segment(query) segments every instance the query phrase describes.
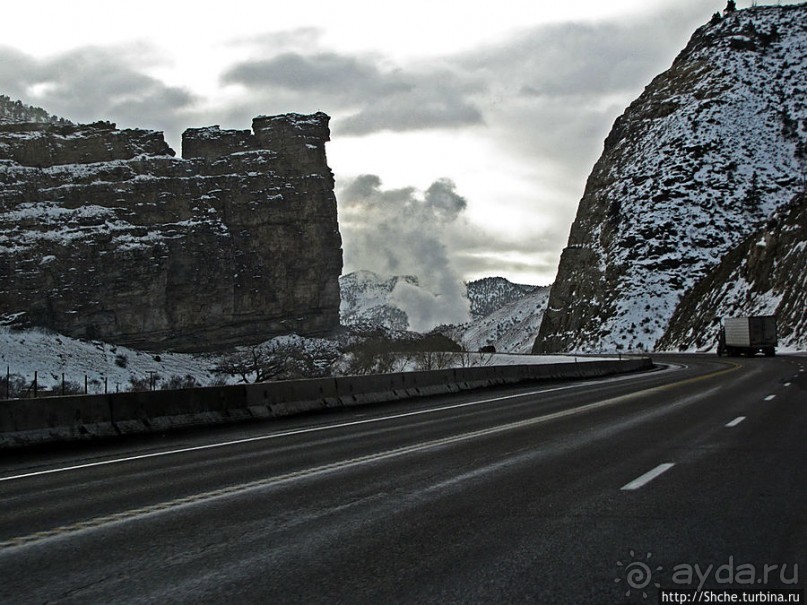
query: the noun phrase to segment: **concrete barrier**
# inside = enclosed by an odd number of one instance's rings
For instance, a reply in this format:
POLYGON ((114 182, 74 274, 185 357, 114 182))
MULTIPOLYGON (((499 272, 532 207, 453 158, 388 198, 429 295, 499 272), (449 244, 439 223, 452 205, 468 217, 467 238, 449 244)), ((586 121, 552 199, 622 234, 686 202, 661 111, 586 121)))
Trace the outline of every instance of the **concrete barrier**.
POLYGON ((650 369, 653 364, 650 358, 536 365, 480 367, 260 383, 256 384, 145 392, 0 401, 0 449, 56 441, 69 441, 131 434, 168 431, 176 428, 280 417, 340 407, 355 406, 532 381, 589 378, 650 369))

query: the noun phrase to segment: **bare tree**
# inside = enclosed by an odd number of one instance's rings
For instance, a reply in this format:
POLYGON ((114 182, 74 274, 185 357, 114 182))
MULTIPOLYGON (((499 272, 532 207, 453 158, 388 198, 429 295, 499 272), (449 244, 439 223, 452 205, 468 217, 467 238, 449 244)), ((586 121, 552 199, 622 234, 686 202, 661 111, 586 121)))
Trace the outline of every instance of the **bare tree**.
POLYGON ((331 375, 333 366, 339 357, 339 352, 333 345, 310 343, 307 348, 302 342, 282 342, 276 343, 257 345, 248 349, 238 351, 227 356, 213 369, 214 373, 240 377, 241 381, 245 383, 304 378, 317 378, 331 375))

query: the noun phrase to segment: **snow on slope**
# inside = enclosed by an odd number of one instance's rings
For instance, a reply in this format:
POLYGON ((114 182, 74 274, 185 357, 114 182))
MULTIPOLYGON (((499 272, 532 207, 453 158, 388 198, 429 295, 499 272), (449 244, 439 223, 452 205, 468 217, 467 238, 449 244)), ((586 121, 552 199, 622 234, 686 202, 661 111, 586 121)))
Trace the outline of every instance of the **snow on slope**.
MULTIPOLYGON (((541 321, 549 293, 549 287, 538 287, 513 283, 501 277, 492 277, 468 282, 467 288, 473 320, 460 326, 441 327, 437 330, 461 344, 469 351, 477 351, 481 346, 494 345, 497 351, 520 354, 529 352, 541 321)), ((397 307, 392 293, 398 283, 402 280, 416 288, 420 287, 416 277, 408 276, 383 277, 369 271, 360 271, 340 277, 342 300, 340 311, 342 324, 347 326, 364 327, 379 326, 393 330, 408 330, 408 322, 405 311, 397 307)))
POLYGON ((778 325, 778 348, 779 352, 807 350, 807 249, 807 194, 803 194, 782 210, 762 229, 749 237, 733 251, 683 298, 670 322, 669 328, 658 344, 659 349, 686 350, 712 350, 716 344, 719 326, 715 318, 757 315, 776 315, 778 325))
POLYGON ((521 354, 529 353, 538 330, 548 301, 550 286, 533 288, 531 292, 498 308, 488 315, 464 325, 445 332, 469 351, 479 350, 483 346, 493 345, 498 352, 521 354))
POLYGON ((535 290, 535 285, 515 284, 502 277, 489 277, 467 282, 468 297, 471 304, 471 316, 473 321, 487 316, 508 304, 516 301, 535 290))
POLYGON ((105 379, 108 392, 128 390, 132 379, 143 381, 155 377, 169 379, 175 376, 184 377, 190 375, 201 385, 211 384, 219 378, 211 372, 216 362, 216 357, 173 353, 150 353, 96 341, 79 340, 42 330, 15 330, 0 326, 0 372, 4 381, 6 373, 21 376, 27 384, 33 383, 35 371, 41 388, 58 388, 61 383, 63 373, 65 381, 79 384, 83 390, 86 375, 89 393, 104 393, 105 379))
POLYGON ((652 349, 664 331, 681 297, 730 251, 803 188, 807 148, 807 5, 758 7, 729 14, 718 23, 700 28, 669 70, 656 78, 616 122, 587 184, 551 296, 550 311, 541 328, 534 352, 652 349))
POLYGON ((361 270, 341 276, 339 280, 341 300, 340 307, 340 323, 346 326, 381 326, 394 330, 407 331, 409 322, 406 313, 394 303, 392 293, 397 285, 402 282, 416 288, 420 287, 417 278, 413 276, 397 276, 386 278, 368 270, 361 270))
MULTIPOLYGON (((28 393, 36 375, 39 390, 59 391, 63 377, 71 392, 83 392, 85 376, 89 393, 115 392, 132 390, 134 380, 139 383, 139 390, 147 389, 152 377, 156 388, 162 388, 174 377, 187 379, 199 386, 225 383, 234 384, 242 381, 239 375, 224 376, 211 370, 227 359, 227 353, 196 355, 165 352, 157 353, 140 351, 97 341, 76 340, 56 333, 33 329, 18 330, 0 326, 0 399, 5 398, 5 378, 8 371, 14 385, 19 379, 23 384, 21 395, 28 393)), ((571 356, 546 356, 507 354, 455 354, 446 367, 464 367, 584 362, 571 356)), ((288 335, 274 338, 261 345, 270 348, 286 345, 315 354, 324 347, 338 352, 342 342, 288 335)), ((421 369, 414 360, 402 354, 401 362, 395 365, 402 371, 413 371, 421 369)), ((341 360, 334 364, 329 373, 339 375, 346 359, 345 355, 337 353, 341 360)), ((240 349, 248 353, 251 347, 240 349)))

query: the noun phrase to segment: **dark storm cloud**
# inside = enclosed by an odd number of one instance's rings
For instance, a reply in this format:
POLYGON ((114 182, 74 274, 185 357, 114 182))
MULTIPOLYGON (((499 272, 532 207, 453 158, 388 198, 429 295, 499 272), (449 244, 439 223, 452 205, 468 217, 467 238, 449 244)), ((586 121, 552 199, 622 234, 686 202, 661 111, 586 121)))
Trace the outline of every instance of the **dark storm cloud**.
POLYGON ((137 64, 137 56, 146 50, 137 48, 117 49, 87 47, 44 58, 35 58, 15 50, 0 47, 0 90, 14 98, 18 98, 26 103, 41 106, 49 112, 77 122, 108 120, 119 122, 123 125, 162 129, 175 129, 178 125, 178 115, 191 108, 196 98, 184 88, 169 86, 157 79, 142 73, 137 64))
POLYGON ((222 83, 238 84, 267 97, 283 93, 288 99, 316 97, 329 111, 342 113, 341 119, 335 120, 334 129, 341 134, 360 135, 384 130, 407 131, 434 128, 454 128, 482 122, 482 114, 468 95, 483 88, 482 83, 452 68, 448 69, 416 66, 408 69, 382 67, 377 58, 366 56, 349 56, 328 52, 305 54, 297 52, 284 52, 266 59, 250 60, 237 64, 223 74, 222 83))
POLYGON ((397 73, 384 73, 369 60, 332 53, 320 53, 307 56, 299 53, 287 52, 266 60, 248 61, 229 69, 222 77, 223 83, 237 83, 252 88, 266 89, 281 88, 306 93, 315 93, 332 95, 347 103, 369 96, 383 96, 409 90, 411 86, 403 81, 397 73))
POLYGON ((413 187, 385 190, 378 175, 361 175, 340 185, 338 198, 340 205, 340 224, 345 234, 345 264, 351 267, 369 269, 386 275, 413 274, 421 276, 434 287, 453 274, 446 252, 445 230, 453 224, 467 208, 467 201, 457 193, 454 183, 447 179, 440 179, 434 182, 422 194, 413 187))

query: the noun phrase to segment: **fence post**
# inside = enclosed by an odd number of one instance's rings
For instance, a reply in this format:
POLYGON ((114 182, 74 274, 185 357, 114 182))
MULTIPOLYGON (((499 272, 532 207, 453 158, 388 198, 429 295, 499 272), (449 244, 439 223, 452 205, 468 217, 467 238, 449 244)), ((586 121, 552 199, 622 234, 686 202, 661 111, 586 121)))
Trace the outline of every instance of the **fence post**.
POLYGON ((86 374, 85 373, 84 380, 84 393, 85 395, 88 394, 88 378, 86 374))
POLYGON ((66 374, 62 373, 61 378, 62 378, 61 383, 61 395, 64 396, 65 394, 65 375, 66 374))
POLYGON ((33 386, 34 398, 38 398, 38 371, 35 371, 34 380, 33 386))

